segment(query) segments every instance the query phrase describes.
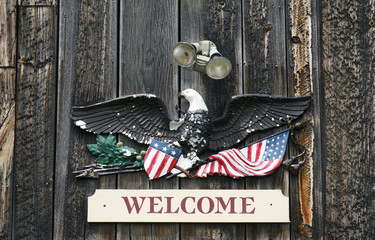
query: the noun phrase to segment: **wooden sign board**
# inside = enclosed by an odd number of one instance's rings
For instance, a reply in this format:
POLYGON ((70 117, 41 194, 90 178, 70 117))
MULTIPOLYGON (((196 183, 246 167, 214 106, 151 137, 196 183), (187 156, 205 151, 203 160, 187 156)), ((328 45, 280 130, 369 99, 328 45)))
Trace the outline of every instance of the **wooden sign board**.
POLYGON ((137 190, 131 189, 113 190, 101 189, 96 191, 94 195, 88 198, 88 222, 182 222, 199 222, 222 223, 227 222, 238 223, 261 222, 289 222, 289 199, 282 194, 280 190, 181 190, 149 190, 145 189, 137 190))

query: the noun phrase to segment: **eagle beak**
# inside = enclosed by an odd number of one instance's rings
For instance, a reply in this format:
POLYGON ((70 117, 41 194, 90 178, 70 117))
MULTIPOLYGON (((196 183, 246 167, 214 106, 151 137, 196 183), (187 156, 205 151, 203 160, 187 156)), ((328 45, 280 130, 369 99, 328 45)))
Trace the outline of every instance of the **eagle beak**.
POLYGON ((185 98, 186 96, 184 92, 180 92, 178 96, 180 98, 185 98))

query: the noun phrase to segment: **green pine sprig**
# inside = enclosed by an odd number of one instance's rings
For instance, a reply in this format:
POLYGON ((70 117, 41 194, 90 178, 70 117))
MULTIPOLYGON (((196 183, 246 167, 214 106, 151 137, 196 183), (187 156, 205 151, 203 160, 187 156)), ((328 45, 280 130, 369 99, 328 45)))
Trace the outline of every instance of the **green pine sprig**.
POLYGON ((107 138, 104 137, 99 134, 97 134, 96 140, 98 144, 87 144, 87 148, 91 154, 97 157, 96 162, 102 164, 106 165, 111 166, 121 167, 133 164, 134 167, 143 167, 143 158, 146 152, 142 150, 140 155, 135 149, 127 146, 123 146, 123 142, 116 142, 116 138, 110 133, 107 138))

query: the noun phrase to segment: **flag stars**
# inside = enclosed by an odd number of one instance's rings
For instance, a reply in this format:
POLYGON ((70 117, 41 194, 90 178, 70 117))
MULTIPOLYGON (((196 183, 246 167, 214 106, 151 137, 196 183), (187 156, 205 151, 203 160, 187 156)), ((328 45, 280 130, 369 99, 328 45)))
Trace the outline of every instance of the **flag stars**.
POLYGON ((177 152, 173 151, 170 153, 174 156, 177 154, 175 153, 177 152))
POLYGON ((155 142, 154 147, 158 147, 160 145, 156 143, 155 142))
POLYGON ((167 148, 165 147, 162 148, 163 151, 167 151, 167 148))

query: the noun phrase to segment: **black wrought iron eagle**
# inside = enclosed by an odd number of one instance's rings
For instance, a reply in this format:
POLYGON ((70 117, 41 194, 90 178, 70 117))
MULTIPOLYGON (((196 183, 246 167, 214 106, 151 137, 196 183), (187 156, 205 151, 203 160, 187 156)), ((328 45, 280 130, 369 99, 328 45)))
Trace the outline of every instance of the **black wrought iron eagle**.
POLYGON ((120 133, 142 144, 149 144, 153 138, 160 141, 168 142, 181 148, 183 154, 194 162, 201 153, 206 150, 217 151, 233 147, 246 139, 251 133, 281 126, 286 123, 285 118, 298 118, 310 104, 311 96, 295 97, 281 97, 249 94, 233 96, 227 103, 222 117, 215 119, 210 119, 207 107, 201 95, 193 89, 187 89, 180 93, 180 97, 184 97, 189 103, 189 108, 185 115, 177 121, 172 119, 169 115, 165 104, 159 97, 149 94, 130 95, 108 101, 81 107, 73 107, 71 117, 76 125, 89 132, 98 133, 120 133))

